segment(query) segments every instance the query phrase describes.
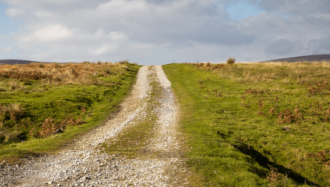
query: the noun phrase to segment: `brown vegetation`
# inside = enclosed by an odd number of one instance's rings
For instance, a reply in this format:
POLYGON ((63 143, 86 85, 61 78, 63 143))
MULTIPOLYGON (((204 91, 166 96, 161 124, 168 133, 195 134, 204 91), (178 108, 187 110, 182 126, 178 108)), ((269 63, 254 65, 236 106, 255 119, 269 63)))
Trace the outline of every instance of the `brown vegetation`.
POLYGON ((42 130, 36 133, 35 134, 35 129, 31 129, 30 131, 30 135, 34 136, 47 137, 53 134, 57 131, 62 131, 64 130, 66 126, 76 126, 85 123, 80 117, 79 117, 76 121, 70 113, 69 115, 60 122, 57 123, 56 124, 54 119, 47 118, 42 124, 42 130))
MULTIPOLYGON (((67 64, 51 63, 35 63, 16 65, 1 65, 0 73, 0 77, 12 79, 22 81, 34 80, 43 81, 49 84, 55 83, 56 84, 65 84, 69 83, 82 84, 94 84, 98 81, 92 78, 94 76, 106 76, 112 74, 121 74, 127 67, 126 65, 129 61, 122 61, 117 63, 101 62, 95 63, 91 63, 86 61, 82 63, 71 63, 67 64)), ((13 82, 10 89, 14 90, 18 87, 17 83, 13 82)))
POLYGON ((326 165, 329 165, 330 167, 330 151, 328 150, 322 150, 316 153, 308 153, 305 155, 311 158, 315 158, 313 159, 320 161, 318 162, 326 165))
POLYGON ((254 89, 248 88, 250 89, 245 90, 245 94, 254 94, 255 95, 260 94, 262 96, 264 94, 264 90, 260 90, 260 92, 258 89, 254 89))
MULTIPOLYGON (((268 174, 266 180, 267 178, 267 181, 273 184, 275 184, 275 186, 276 186, 284 180, 282 179, 286 179, 285 178, 281 173, 279 173, 277 168, 273 167, 273 166, 268 164, 268 166, 270 169, 270 173, 268 174)), ((283 182, 286 183, 286 181, 283 182)))

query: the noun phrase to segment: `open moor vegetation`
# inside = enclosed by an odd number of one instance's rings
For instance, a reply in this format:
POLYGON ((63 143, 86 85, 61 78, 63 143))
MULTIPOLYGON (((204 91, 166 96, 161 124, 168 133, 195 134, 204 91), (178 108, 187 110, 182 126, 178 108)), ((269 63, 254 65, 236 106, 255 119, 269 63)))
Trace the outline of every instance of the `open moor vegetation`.
POLYGON ((329 82, 330 74, 330 63, 230 63, 225 64, 195 63, 171 64, 163 66, 182 107, 181 129, 186 133, 190 149, 186 155, 189 159, 188 163, 190 167, 200 175, 205 186, 330 186, 330 86, 329 82))
POLYGON ((136 77, 136 74, 140 66, 128 63, 128 61, 122 61, 117 63, 104 62, 92 63, 88 62, 63 64, 55 63, 34 63, 22 65, 1 65, 0 72, 0 158, 15 156, 21 156, 32 153, 40 153, 55 150, 78 134, 86 131, 101 123, 108 116, 110 111, 114 111, 117 106, 128 92, 136 77))

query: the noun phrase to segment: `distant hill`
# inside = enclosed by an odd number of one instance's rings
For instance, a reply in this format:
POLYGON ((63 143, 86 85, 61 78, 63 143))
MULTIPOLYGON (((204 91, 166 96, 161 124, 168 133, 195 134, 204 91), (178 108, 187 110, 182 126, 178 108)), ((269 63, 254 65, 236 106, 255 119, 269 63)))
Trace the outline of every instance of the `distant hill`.
POLYGON ((322 55, 315 55, 303 56, 287 58, 271 60, 267 61, 263 61, 266 62, 316 62, 329 61, 330 63, 330 54, 326 54, 322 55))
POLYGON ((9 59, 7 60, 0 60, 0 65, 3 64, 11 64, 9 65, 18 64, 28 64, 33 62, 37 62, 36 61, 22 60, 9 59))

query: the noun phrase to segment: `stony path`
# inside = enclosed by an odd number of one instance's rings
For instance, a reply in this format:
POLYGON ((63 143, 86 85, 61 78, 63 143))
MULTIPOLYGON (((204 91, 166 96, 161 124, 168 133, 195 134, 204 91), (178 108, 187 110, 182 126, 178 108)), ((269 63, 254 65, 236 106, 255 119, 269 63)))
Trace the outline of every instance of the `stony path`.
POLYGON ((136 84, 133 88, 132 92, 121 105, 122 109, 118 112, 114 118, 110 120, 104 125, 95 129, 78 139, 57 155, 49 155, 39 158, 30 158, 23 160, 23 165, 11 166, 4 164, 0 165, 0 186, 71 186, 181 186, 189 186, 187 179, 187 172, 184 166, 184 162, 180 157, 180 148, 181 144, 179 140, 180 135, 177 129, 178 108, 175 102, 174 94, 171 89, 171 85, 160 66, 156 66, 151 68, 144 66, 139 71, 136 84), (163 97, 158 101, 160 104, 156 110, 158 117, 154 132, 155 136, 149 140, 145 148, 159 153, 164 156, 147 156, 131 159, 116 155, 103 154, 97 145, 115 137, 126 128, 131 128, 136 122, 145 118, 146 109, 151 89, 150 78, 152 74, 157 76, 156 81, 160 83, 163 97))

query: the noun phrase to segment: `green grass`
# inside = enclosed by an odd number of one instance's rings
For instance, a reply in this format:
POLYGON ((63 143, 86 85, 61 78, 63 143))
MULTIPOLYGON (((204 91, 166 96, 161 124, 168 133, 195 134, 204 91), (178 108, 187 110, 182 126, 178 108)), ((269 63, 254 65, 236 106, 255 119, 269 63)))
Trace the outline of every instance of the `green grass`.
POLYGON ((326 111, 330 105, 330 97, 327 93, 328 86, 314 95, 308 93, 307 82, 316 88, 315 83, 329 79, 330 68, 321 65, 301 64, 289 66, 285 64, 280 65, 242 64, 212 70, 204 66, 197 68, 193 65, 187 64, 171 64, 162 66, 172 84, 173 89, 180 102, 182 111, 180 123, 182 129, 186 134, 189 150, 185 155, 190 160, 186 163, 193 171, 202 176, 204 186, 330 186, 330 134, 330 125, 325 120, 326 111), (305 119, 296 118, 289 122, 281 123, 284 119, 278 119, 279 113, 288 109, 294 114, 296 106, 300 110, 299 114, 303 115, 305 119), (246 90, 251 89, 264 90, 264 94, 249 94, 246 90), (276 107, 274 114, 269 114, 269 109, 276 107), (258 101, 262 101, 263 105, 259 111, 258 101))
POLYGON ((112 72, 112 74, 106 77, 94 77, 96 84, 75 84, 49 85, 45 84, 40 81, 16 81, 17 84, 25 88, 13 90, 9 88, 13 81, 6 78, 0 78, 1 87, 3 91, 0 92, 0 101, 3 106, 8 106, 11 104, 17 104, 21 106, 24 112, 20 119, 15 121, 8 116, 1 116, 2 125, 0 130, 7 136, 6 141, 0 144, 0 159, 4 159, 24 157, 28 154, 40 154, 55 151, 66 143, 74 138, 79 134, 83 133, 101 124, 105 121, 109 114, 115 110, 117 105, 125 98, 136 78, 137 71, 141 67, 131 64, 127 64, 125 71, 112 72), (30 130, 34 128, 40 131, 42 123, 48 118, 54 119, 57 122, 61 122, 68 114, 72 115, 74 119, 80 118, 84 120, 84 124, 77 126, 67 126, 64 133, 59 134, 44 138, 31 135, 30 130), (86 108, 85 112, 82 111, 82 107, 86 108))
MULTIPOLYGON (((111 139, 101 144, 102 150, 108 154, 115 154, 119 156, 125 156, 129 158, 135 158, 139 156, 143 156, 150 155, 152 152, 146 150, 146 147, 151 136, 154 136, 153 130, 155 125, 157 122, 157 115, 153 112, 157 106, 158 100, 161 95, 161 90, 159 84, 154 81, 150 83, 151 89, 150 98, 145 102, 148 102, 146 109, 146 116, 140 121, 134 122, 137 123, 123 130, 115 139, 111 139)), ((156 78, 154 74, 152 78, 156 78)))

